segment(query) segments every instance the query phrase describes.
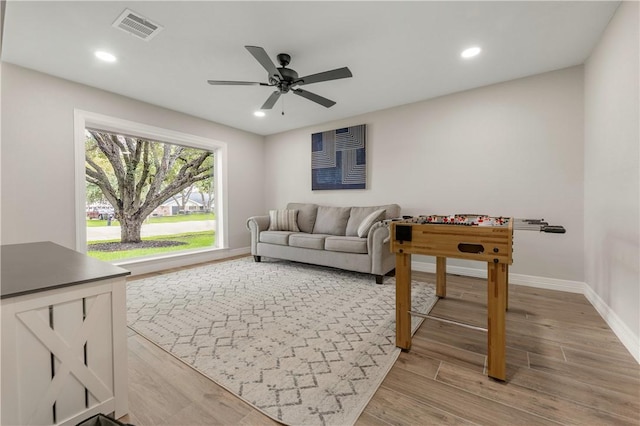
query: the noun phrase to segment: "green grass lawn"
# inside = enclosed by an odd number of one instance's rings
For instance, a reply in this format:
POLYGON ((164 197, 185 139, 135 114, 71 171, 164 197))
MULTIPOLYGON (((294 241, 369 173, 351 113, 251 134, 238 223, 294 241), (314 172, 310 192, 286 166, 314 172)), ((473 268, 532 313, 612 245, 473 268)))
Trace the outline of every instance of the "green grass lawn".
MULTIPOLYGON (((195 214, 184 215, 180 215, 157 217, 148 217, 144 223, 170 223, 181 222, 196 221, 211 220, 215 219, 215 213, 193 213, 195 214)), ((107 220, 87 219, 86 221, 87 227, 96 227, 107 226, 107 220)), ((113 226, 119 226, 119 222, 115 220, 111 222, 113 226)))
POLYGON ((188 244, 173 247, 147 248, 108 252, 98 251, 91 251, 90 243, 117 242, 120 239, 101 241, 89 241, 87 254, 92 257, 105 261, 110 261, 121 260, 157 254, 162 254, 179 251, 201 248, 212 247, 215 241, 215 231, 204 231, 198 232, 148 237, 143 238, 144 241, 151 240, 174 241, 184 242, 188 244))

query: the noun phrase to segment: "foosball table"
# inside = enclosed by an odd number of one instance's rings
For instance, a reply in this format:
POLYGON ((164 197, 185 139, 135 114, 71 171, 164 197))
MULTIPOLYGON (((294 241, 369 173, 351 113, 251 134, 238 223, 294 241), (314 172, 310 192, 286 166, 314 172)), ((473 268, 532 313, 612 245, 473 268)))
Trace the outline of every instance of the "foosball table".
POLYGON ((440 298, 446 297, 446 258, 453 258, 487 262, 487 315, 488 355, 487 372, 488 376, 501 381, 506 380, 506 361, 505 357, 506 341, 506 332, 505 319, 508 306, 508 269, 512 262, 513 230, 535 230, 552 233, 565 233, 563 226, 551 226, 542 219, 518 219, 480 215, 463 215, 443 216, 434 215, 428 216, 406 217, 390 221, 390 242, 391 251, 396 254, 396 346, 406 351, 411 348, 411 315, 421 316, 431 318, 435 317, 411 311, 411 254, 436 256, 436 295, 440 298))

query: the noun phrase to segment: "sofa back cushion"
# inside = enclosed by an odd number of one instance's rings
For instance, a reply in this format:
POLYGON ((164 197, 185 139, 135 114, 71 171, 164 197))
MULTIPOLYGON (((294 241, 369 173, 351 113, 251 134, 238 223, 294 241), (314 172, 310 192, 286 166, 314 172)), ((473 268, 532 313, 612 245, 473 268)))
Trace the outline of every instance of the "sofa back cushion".
POLYGON ((358 236, 358 229, 364 219, 377 210, 384 209, 384 214, 382 214, 378 220, 390 219, 400 217, 400 206, 397 204, 389 204, 389 205, 362 207, 352 207, 348 223, 346 229, 346 236, 358 236))
POLYGON ((345 236, 357 236, 357 231, 359 226, 364 219, 375 211, 381 209, 378 207, 352 207, 351 210, 348 222, 347 223, 345 236))
POLYGON ((397 204, 391 204, 387 205, 383 205, 378 207, 380 208, 384 208, 385 210, 385 215, 384 219, 391 219, 400 217, 401 213, 401 209, 399 205, 397 204))
POLYGON ((344 237, 351 210, 351 207, 340 207, 318 206, 317 214, 313 230, 313 234, 319 234, 340 235, 344 237))
POLYGON ((313 233, 314 225, 316 220, 318 205, 309 203, 290 203, 287 205, 287 209, 293 209, 298 210, 297 223, 299 228, 301 232, 309 233, 313 233))

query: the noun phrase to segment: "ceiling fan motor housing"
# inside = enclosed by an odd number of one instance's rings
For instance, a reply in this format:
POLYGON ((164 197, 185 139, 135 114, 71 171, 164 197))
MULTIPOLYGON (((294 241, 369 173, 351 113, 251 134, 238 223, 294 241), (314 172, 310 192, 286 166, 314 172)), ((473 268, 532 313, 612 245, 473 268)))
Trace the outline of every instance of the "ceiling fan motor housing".
POLYGON ((283 68, 278 68, 278 70, 282 76, 284 81, 291 83, 297 80, 298 78, 298 73, 295 71, 291 69, 282 67, 283 68))
POLYGON ((277 69, 282 77, 281 81, 274 81, 279 90, 283 93, 287 93, 291 87, 298 81, 298 73, 290 68, 282 67, 277 69))

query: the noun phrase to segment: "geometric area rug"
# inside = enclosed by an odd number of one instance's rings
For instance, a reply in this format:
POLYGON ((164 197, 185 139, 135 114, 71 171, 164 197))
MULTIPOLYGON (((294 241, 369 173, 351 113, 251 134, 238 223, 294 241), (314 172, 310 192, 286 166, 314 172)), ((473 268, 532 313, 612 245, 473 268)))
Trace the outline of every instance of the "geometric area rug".
MULTIPOLYGON (((353 425, 396 360, 401 350, 395 346, 395 279, 386 276, 383 285, 377 285, 371 275, 285 261, 266 259, 258 263, 247 257, 131 281, 127 285, 127 313, 129 327, 275 420, 288 425, 353 425)), ((412 282, 412 309, 427 314, 436 300, 434 285, 412 282)), ((412 317, 412 333, 420 325, 422 318, 412 317)))

